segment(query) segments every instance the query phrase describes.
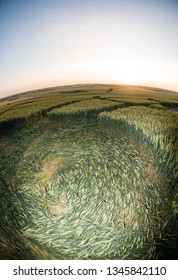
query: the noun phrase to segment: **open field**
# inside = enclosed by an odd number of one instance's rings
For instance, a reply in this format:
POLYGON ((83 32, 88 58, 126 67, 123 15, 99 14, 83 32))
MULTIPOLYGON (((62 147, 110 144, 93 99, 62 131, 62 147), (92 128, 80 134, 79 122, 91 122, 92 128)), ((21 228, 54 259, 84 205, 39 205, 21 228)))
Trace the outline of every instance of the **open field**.
POLYGON ((0 208, 1 213, 0 228, 0 259, 178 259, 178 106, 178 93, 161 89, 135 86, 89 84, 57 87, 29 92, 3 99, 0 108, 0 191, 1 195, 0 208))

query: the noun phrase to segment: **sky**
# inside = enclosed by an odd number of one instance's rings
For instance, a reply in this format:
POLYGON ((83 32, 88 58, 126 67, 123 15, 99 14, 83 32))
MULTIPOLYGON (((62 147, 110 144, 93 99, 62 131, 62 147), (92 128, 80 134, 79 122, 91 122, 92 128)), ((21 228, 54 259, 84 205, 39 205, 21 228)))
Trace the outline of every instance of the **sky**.
POLYGON ((29 0, 0 0, 0 98, 12 94, 38 88, 72 84, 95 83, 127 84, 151 86, 178 91, 178 0, 29 0))

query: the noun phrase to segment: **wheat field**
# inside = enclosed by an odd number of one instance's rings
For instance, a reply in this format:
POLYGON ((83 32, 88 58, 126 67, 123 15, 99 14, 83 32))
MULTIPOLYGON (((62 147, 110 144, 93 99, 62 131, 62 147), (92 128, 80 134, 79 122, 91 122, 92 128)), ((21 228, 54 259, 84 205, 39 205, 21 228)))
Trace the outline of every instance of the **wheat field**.
POLYGON ((178 161, 178 122, 176 93, 168 93, 151 88, 103 85, 80 85, 74 86, 54 88, 23 94, 12 99, 3 101, 0 110, 0 127, 1 131, 0 154, 0 186, 1 200, 0 255, 2 259, 154 259, 177 258, 177 240, 178 186, 177 181, 178 161))

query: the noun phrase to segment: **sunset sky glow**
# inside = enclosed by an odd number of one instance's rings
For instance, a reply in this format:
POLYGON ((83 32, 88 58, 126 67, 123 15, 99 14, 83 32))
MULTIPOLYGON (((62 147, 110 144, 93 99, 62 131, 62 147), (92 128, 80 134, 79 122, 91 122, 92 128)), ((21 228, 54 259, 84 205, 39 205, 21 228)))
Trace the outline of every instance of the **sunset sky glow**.
POLYGON ((178 91, 178 0, 70 0, 0 0, 0 83, 0 98, 15 93, 43 87, 81 83, 106 83, 133 84, 158 87, 178 91))

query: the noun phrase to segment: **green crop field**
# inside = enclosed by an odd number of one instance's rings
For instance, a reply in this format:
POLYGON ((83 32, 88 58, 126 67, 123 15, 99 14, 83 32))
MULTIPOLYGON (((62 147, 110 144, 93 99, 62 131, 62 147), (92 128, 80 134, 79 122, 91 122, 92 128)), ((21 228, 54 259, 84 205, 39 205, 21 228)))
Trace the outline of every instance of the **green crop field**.
POLYGON ((84 84, 84 85, 65 86, 36 90, 5 98, 0 101, 0 207, 0 259, 158 259, 178 259, 178 93, 170 91, 148 87, 117 85, 84 84))

